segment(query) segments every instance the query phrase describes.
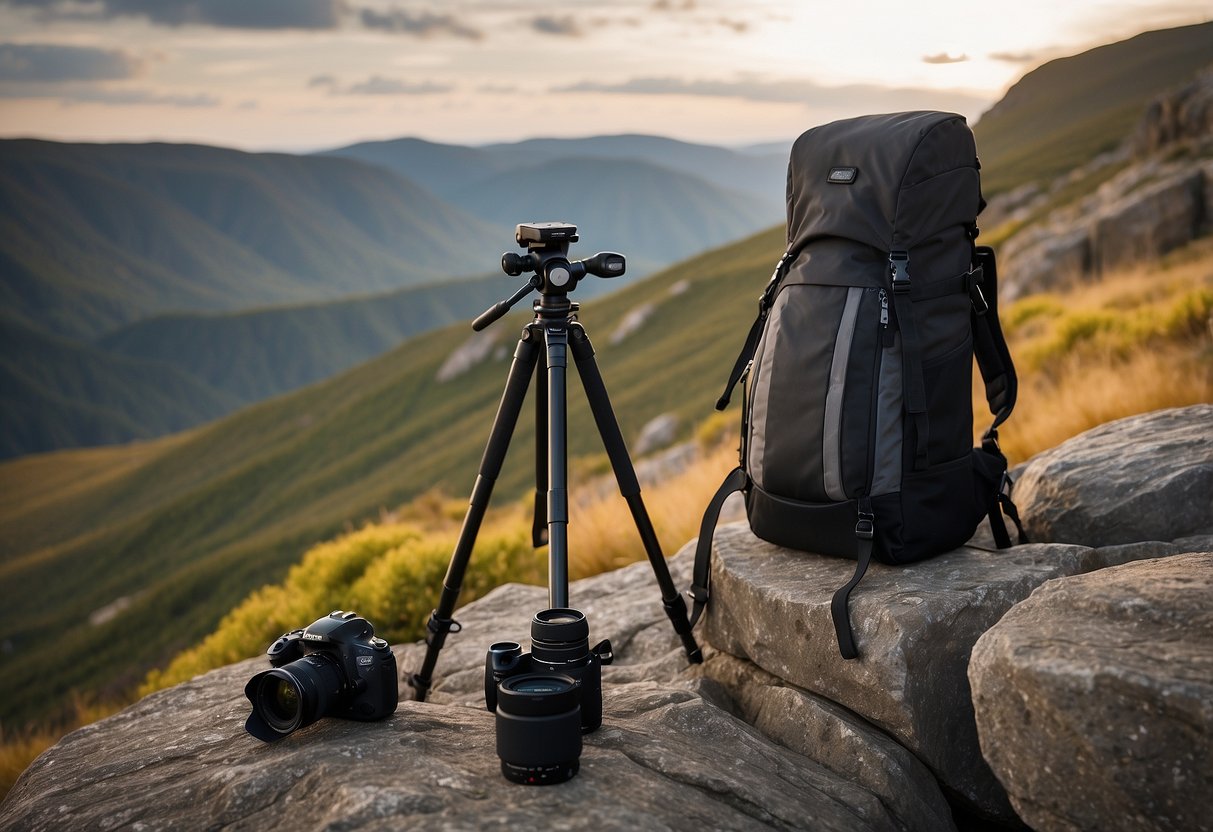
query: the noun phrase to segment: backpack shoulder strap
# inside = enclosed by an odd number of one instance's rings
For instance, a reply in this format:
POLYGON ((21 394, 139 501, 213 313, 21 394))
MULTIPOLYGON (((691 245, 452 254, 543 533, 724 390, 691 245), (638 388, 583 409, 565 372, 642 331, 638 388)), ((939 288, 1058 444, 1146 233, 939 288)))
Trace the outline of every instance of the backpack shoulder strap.
POLYGON ((759 299, 759 313, 752 325, 728 379, 725 389, 715 405, 715 410, 724 411, 730 402, 732 392, 755 354, 765 322, 781 283, 791 264, 793 253, 790 249, 779 259, 773 274, 759 299))
POLYGON ((970 282, 970 292, 973 303, 972 318, 975 354, 985 387, 985 393, 994 421, 983 437, 983 447, 990 441, 997 449, 997 429, 1011 414, 1017 398, 1017 377, 1011 356, 998 318, 997 283, 997 268, 993 248, 978 245, 975 249, 975 260, 973 278, 970 282))
POLYGON ((706 606, 710 593, 711 570, 710 566, 714 533, 722 506, 726 498, 735 492, 741 491, 748 485, 748 478, 743 468, 737 467, 729 473, 709 503, 702 520, 696 548, 692 585, 688 593, 693 602, 693 607, 690 617, 690 626, 693 628, 706 606))

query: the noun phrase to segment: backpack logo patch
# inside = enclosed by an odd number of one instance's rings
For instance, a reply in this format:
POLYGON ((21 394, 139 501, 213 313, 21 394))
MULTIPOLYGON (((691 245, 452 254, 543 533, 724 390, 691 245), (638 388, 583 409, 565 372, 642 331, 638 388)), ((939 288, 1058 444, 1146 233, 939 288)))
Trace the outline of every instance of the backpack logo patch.
POLYGON ((835 167, 830 170, 826 181, 833 184, 852 184, 857 177, 858 172, 858 168, 854 167, 835 167))

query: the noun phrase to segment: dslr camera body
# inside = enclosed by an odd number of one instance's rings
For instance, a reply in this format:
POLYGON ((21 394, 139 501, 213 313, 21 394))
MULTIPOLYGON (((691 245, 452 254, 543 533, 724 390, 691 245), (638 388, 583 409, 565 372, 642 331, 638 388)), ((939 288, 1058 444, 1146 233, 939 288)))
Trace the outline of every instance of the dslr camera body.
POLYGON ((366 721, 383 719, 396 711, 398 696, 396 661, 386 640, 374 636, 373 625, 355 613, 337 610, 304 628, 286 633, 269 646, 267 653, 272 669, 256 674, 246 685, 245 692, 253 707, 245 727, 252 736, 266 742, 277 740, 326 716, 366 721))

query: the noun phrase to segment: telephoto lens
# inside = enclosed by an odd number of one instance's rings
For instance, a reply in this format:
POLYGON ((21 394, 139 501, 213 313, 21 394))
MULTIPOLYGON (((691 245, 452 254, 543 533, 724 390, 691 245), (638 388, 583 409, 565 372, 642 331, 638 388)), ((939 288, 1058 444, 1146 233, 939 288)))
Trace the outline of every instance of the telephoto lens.
POLYGON ((578 772, 582 741, 579 682, 565 674, 533 673, 508 677, 498 685, 496 708, 496 745, 503 775, 512 782, 530 785, 549 785, 567 781, 578 772))

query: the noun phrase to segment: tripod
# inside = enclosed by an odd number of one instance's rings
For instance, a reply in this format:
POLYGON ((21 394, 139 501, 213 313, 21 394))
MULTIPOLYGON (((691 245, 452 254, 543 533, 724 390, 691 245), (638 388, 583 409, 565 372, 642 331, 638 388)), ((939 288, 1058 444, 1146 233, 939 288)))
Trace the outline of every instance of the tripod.
POLYGON ((541 294, 534 304, 535 318, 521 333, 459 535, 444 581, 439 603, 427 622, 426 649, 422 667, 407 679, 422 702, 430 689, 436 661, 449 633, 459 631, 459 624, 451 618, 483 518, 512 437, 532 375, 536 377, 536 493, 532 543, 537 547, 549 543, 549 608, 568 608, 568 520, 566 375, 569 351, 572 355, 621 494, 626 500, 661 591, 663 607, 691 663, 702 662, 702 654, 692 634, 686 604, 674 584, 640 493, 640 486, 584 328, 574 318, 579 306, 566 296, 586 274, 610 278, 624 273, 624 256, 605 251, 583 261, 568 262, 568 244, 577 241, 576 226, 563 223, 534 223, 517 225, 516 242, 529 250, 525 256, 507 252, 502 259, 503 270, 512 276, 534 271, 530 280, 511 297, 498 303, 473 321, 473 329, 480 331, 504 315, 513 305, 535 289, 541 294), (546 353, 546 374, 538 362, 542 343, 546 353))

